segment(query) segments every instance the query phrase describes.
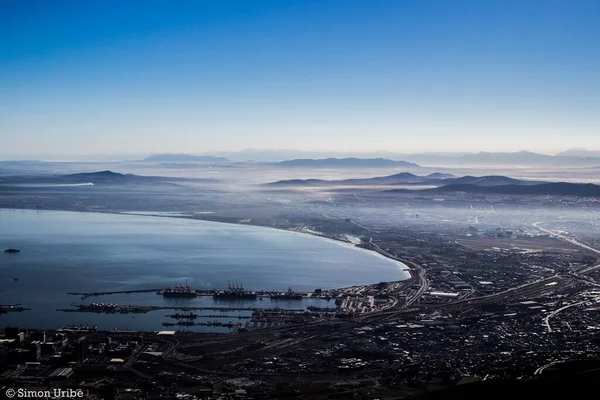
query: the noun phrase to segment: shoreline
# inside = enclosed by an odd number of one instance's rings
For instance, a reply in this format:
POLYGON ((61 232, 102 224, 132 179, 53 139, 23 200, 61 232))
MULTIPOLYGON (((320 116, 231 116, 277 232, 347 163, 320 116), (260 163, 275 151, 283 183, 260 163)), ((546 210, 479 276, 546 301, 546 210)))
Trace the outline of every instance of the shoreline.
MULTIPOLYGON (((355 244, 351 242, 331 237, 315 232, 306 231, 254 224, 251 221, 246 223, 240 223, 210 220, 197 217, 191 214, 187 215, 183 212, 179 215, 164 215, 133 211, 109 211, 87 210, 83 211, 77 210, 53 209, 14 208, 0 207, 0 210, 17 211, 51 211, 78 213, 87 213, 104 214, 148 217, 178 219, 194 220, 238 226, 250 226, 255 227, 308 235, 333 242, 337 244, 342 244, 350 248, 366 251, 382 257, 401 265, 400 270, 408 277, 392 282, 406 282, 415 278, 410 265, 412 263, 393 256, 383 251, 366 247, 361 244, 355 244)), ((362 285, 371 285, 375 283, 365 283, 362 285)), ((196 214, 199 215, 211 215, 209 214, 196 214)))

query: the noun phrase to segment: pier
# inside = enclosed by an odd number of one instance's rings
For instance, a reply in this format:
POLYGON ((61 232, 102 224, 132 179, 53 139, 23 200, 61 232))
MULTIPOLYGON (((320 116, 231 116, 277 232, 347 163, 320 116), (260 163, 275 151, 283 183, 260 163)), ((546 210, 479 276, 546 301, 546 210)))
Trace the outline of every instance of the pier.
MULTIPOLYGON (((67 292, 67 295, 79 296, 82 300, 91 297, 104 296, 122 294, 149 293, 153 292, 166 297, 183 298, 190 298, 202 296, 216 296, 215 300, 226 301, 242 299, 244 297, 236 296, 226 296, 233 290, 231 284, 228 290, 209 289, 199 290, 190 288, 187 283, 184 285, 176 285, 174 289, 170 288, 137 289, 117 291, 91 292, 67 292)), ((330 300, 336 296, 332 293, 324 291, 314 292, 293 292, 291 288, 284 292, 278 291, 268 291, 264 290, 254 291, 249 291, 245 290, 240 285, 241 291, 236 294, 245 293, 250 294, 255 298, 270 298, 276 300, 292 300, 313 299, 330 300)))
POLYGON ((144 293, 151 292, 158 292, 164 289, 161 288, 157 289, 144 289, 128 290, 118 291, 96 292, 69 292, 66 294, 70 295, 81 296, 81 299, 85 299, 89 297, 120 294, 144 293))
POLYGON ((187 315, 189 316, 181 315, 165 315, 168 317, 176 319, 191 319, 212 318, 219 318, 242 319, 249 319, 253 317, 249 315, 225 314, 195 314, 193 315, 187 315))
POLYGON ((73 309, 57 309, 57 311, 66 312, 82 312, 105 313, 146 313, 150 311, 161 310, 192 311, 210 311, 229 312, 240 311, 263 312, 305 312, 305 309, 288 309, 270 308, 248 307, 215 307, 217 306, 207 307, 156 306, 126 305, 94 303, 88 305, 77 305, 73 304, 73 309))
POLYGON ((3 314, 11 312, 21 312, 30 310, 30 308, 26 308, 21 306, 21 304, 15 304, 13 305, 0 305, 0 314, 3 314))
POLYGON ((201 326, 224 327, 234 328, 235 327, 239 329, 242 325, 241 323, 226 322, 214 321, 209 321, 205 322, 178 322, 174 323, 170 322, 163 322, 162 325, 165 326, 171 326, 188 327, 201 326))

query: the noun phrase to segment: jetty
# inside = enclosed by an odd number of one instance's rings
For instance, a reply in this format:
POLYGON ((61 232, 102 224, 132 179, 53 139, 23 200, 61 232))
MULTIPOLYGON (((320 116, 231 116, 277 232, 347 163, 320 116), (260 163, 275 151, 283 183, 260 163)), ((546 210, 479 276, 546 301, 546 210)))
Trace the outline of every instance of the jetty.
POLYGON ((14 304, 12 305, 0 305, 0 314, 5 314, 11 312, 21 312, 30 310, 30 308, 26 308, 21 306, 21 304, 14 304))
POLYGON ((72 295, 79 296, 84 299, 91 297, 108 295, 123 294, 141 293, 154 292, 158 292, 164 289, 161 288, 157 289, 142 289, 128 290, 118 291, 96 292, 67 292, 68 295, 72 295))
POLYGON ((175 288, 160 288, 94 292, 67 292, 68 295, 80 296, 81 300, 91 297, 124 294, 145 293, 149 293, 153 292, 166 297, 185 298, 191 298, 199 296, 212 296, 215 300, 230 301, 247 300, 268 298, 272 299, 285 300, 319 299, 328 301, 335 297, 335 294, 328 291, 302 292, 293 292, 289 288, 287 292, 260 290, 251 292, 244 290, 242 286, 232 286, 231 283, 227 290, 209 289, 200 290, 189 287, 186 281, 186 285, 176 285, 175 288))
POLYGON ((97 303, 93 303, 88 305, 82 304, 78 305, 72 304, 74 308, 68 309, 57 309, 57 311, 66 312, 82 312, 105 313, 146 313, 150 311, 161 310, 190 311, 212 311, 227 312, 244 311, 273 313, 274 312, 303 312, 306 310, 300 309, 288 309, 270 308, 248 307, 220 307, 216 306, 208 307, 155 306, 127 305, 97 303))

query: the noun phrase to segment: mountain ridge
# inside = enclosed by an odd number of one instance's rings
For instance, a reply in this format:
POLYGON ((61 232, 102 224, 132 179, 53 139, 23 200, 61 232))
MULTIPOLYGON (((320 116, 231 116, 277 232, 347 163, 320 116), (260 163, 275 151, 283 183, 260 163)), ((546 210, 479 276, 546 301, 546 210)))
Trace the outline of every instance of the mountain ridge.
POLYGON ((451 174, 433 173, 425 176, 421 176, 406 172, 402 172, 396 174, 385 176, 369 178, 360 178, 337 180, 309 179, 300 179, 282 180, 268 183, 265 185, 274 186, 311 186, 320 185, 324 186, 339 185, 392 185, 396 184, 403 185, 440 185, 438 186, 453 184, 473 184, 481 186, 493 186, 506 184, 527 185, 533 185, 541 182, 537 181, 521 180, 500 175, 474 176, 468 176, 457 177, 451 174))
POLYGON ((147 157, 141 161, 148 162, 212 162, 229 162, 229 160, 225 157, 206 155, 179 154, 166 153, 159 154, 154 154, 147 157))
POLYGON ((400 160, 393 160, 382 158, 359 158, 355 157, 339 158, 330 157, 323 159, 314 159, 312 158, 287 160, 275 163, 276 166, 283 167, 333 168, 343 168, 360 167, 364 168, 389 167, 419 167, 418 164, 400 160))

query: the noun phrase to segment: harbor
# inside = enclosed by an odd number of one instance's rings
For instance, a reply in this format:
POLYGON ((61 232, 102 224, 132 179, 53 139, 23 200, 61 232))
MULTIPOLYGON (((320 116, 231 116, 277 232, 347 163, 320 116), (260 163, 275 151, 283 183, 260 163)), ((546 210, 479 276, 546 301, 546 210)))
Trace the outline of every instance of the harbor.
MULTIPOLYGON (((296 291, 289 285, 286 290, 248 290, 240 283, 229 282, 226 289, 197 289, 190 286, 186 280, 181 284, 161 288, 143 288, 123 290, 66 292, 65 299, 76 295, 84 301, 59 303, 52 310, 66 316, 58 318, 66 323, 80 323, 110 326, 116 328, 145 325, 149 327, 174 326, 175 330, 229 332, 234 333, 332 319, 345 319, 355 314, 386 310, 398 302, 387 294, 400 283, 392 282, 332 289, 315 289, 309 292, 296 291), (86 299, 114 295, 110 302, 87 302, 86 299)), ((0 307, 0 313, 26 309, 16 305, 0 307)))
POLYGON ((314 321, 318 319, 335 318, 338 314, 337 309, 309 306, 305 309, 285 309, 277 307, 238 307, 234 306, 224 307, 162 306, 131 305, 110 303, 92 303, 90 304, 72 304, 73 308, 63 309, 57 309, 56 311, 63 312, 109 314, 145 314, 152 311, 167 310, 175 311, 175 313, 164 315, 172 320, 163 322, 161 326, 170 327, 186 328, 201 327, 221 327, 228 328, 234 332, 267 328, 314 321), (195 312, 212 311, 212 314, 199 314, 195 312), (241 322, 231 322, 235 320, 248 320, 245 324, 241 322), (220 314, 213 314, 216 310, 220 314))
POLYGON ((173 298, 192 298, 202 296, 211 296, 216 300, 238 300, 261 299, 268 298, 274 300, 301 300, 305 298, 315 299, 330 300, 337 295, 332 291, 324 291, 317 289, 313 292, 296 292, 289 286, 287 291, 270 291, 264 290, 252 291, 245 289, 241 283, 229 283, 227 289, 205 289, 203 290, 191 288, 186 281, 184 284, 177 284, 173 287, 145 289, 137 289, 117 291, 91 292, 67 292, 68 295, 78 296, 82 299, 93 297, 122 294, 149 293, 154 292, 164 297, 173 298))

